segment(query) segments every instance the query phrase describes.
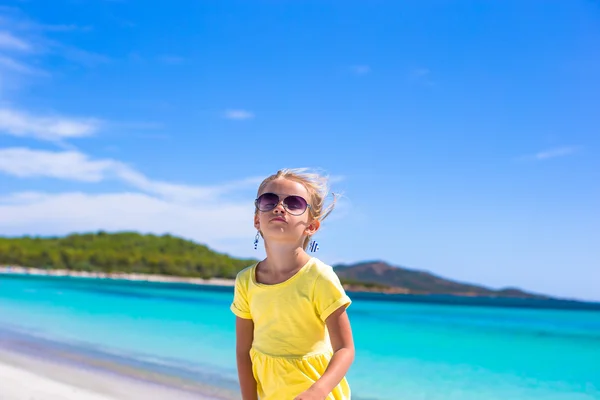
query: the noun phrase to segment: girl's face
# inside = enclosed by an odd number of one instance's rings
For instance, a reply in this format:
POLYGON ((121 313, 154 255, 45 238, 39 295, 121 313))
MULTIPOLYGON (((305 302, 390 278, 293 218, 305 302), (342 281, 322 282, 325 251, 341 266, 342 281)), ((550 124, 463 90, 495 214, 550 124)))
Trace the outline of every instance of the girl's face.
MULTIPOLYGON (((261 231, 264 238, 271 243, 277 242, 289 244, 302 244, 303 236, 314 234, 319 226, 318 220, 312 220, 310 208, 307 207, 305 211, 300 215, 293 215, 298 214, 302 211, 302 202, 297 199, 290 199, 286 202, 287 208, 284 205, 284 199, 289 196, 298 196, 304 199, 310 206, 311 200, 308 191, 301 183, 292 180, 284 179, 275 179, 267 184, 259 194, 270 193, 276 194, 279 198, 279 202, 273 209, 266 211, 257 211, 254 218, 254 224, 255 228, 261 231)), ((275 204, 272 201, 266 204, 275 204)))

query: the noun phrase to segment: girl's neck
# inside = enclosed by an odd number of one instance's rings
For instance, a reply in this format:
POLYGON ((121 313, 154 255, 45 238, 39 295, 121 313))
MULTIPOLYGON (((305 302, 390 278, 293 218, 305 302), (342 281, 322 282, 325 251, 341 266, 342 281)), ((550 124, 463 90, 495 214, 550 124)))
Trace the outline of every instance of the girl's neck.
POLYGON ((304 250, 301 246, 289 246, 278 244, 273 246, 266 246, 266 250, 267 256, 265 260, 262 264, 269 273, 280 274, 284 274, 299 269, 309 261, 311 257, 304 250))

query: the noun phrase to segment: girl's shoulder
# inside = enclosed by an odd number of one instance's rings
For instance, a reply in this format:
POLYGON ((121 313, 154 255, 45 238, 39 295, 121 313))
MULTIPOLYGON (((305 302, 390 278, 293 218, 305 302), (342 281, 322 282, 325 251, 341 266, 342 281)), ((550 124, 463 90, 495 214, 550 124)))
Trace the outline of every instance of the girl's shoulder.
POLYGON ((254 270, 256 263, 246 267, 237 273, 235 280, 236 280, 236 283, 240 284, 244 284, 249 282, 252 278, 252 274, 254 270))
POLYGON ((315 257, 313 257, 312 260, 310 271, 309 273, 311 274, 313 279, 319 278, 328 280, 338 278, 332 266, 326 263, 315 257))

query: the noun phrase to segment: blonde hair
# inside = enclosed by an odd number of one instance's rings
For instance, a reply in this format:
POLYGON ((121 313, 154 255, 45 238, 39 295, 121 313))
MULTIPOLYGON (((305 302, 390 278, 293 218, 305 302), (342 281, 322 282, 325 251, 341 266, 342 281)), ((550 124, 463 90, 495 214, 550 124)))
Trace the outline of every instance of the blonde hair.
MULTIPOLYGON (((321 222, 332 212, 335 207, 339 194, 331 192, 333 199, 332 203, 325 207, 325 201, 329 193, 329 177, 323 174, 312 172, 306 168, 289 169, 285 168, 270 176, 263 180, 258 189, 257 196, 260 195, 268 183, 277 179, 286 179, 298 182, 306 188, 310 197, 307 201, 310 205, 307 211, 309 212, 313 220, 318 220, 321 222)), ((304 240, 303 247, 305 250, 310 241, 310 235, 304 240)))

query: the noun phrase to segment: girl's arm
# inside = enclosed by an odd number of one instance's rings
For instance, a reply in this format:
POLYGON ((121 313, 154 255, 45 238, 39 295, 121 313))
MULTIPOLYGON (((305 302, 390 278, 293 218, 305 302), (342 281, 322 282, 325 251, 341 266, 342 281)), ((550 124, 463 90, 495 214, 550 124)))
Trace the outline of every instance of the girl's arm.
POLYGON ((250 356, 250 351, 253 340, 254 325, 253 320, 236 317, 236 354, 238 373, 242 397, 243 400, 258 400, 257 389, 257 384, 252 371, 252 362, 250 356))
POLYGON ((350 323, 345 307, 340 307, 327 318, 326 322, 334 352, 334 354, 325 372, 320 379, 315 382, 310 389, 298 396, 295 400, 300 400, 325 399, 341 381, 345 376, 354 360, 355 355, 355 351, 350 323))

